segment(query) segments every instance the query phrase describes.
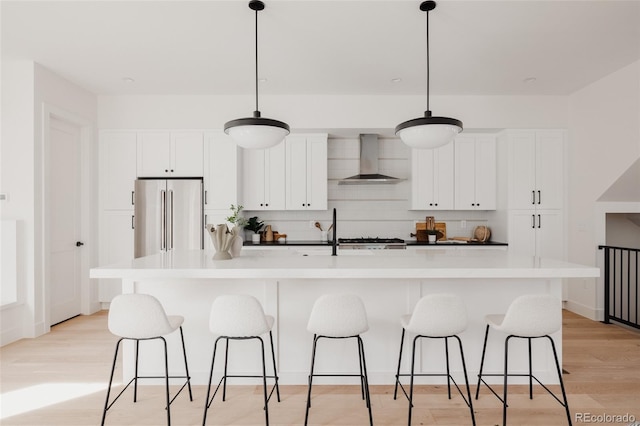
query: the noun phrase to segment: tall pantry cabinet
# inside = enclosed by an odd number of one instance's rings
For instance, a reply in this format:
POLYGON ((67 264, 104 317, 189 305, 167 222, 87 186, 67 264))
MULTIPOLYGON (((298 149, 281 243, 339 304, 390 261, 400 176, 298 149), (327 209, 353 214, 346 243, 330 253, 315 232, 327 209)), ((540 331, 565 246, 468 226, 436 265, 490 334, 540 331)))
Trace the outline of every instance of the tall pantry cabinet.
POLYGON ((565 175, 565 165, 566 135, 564 130, 509 130, 502 133, 499 137, 506 146, 508 162, 508 242, 510 251, 528 255, 559 259, 565 259, 565 209, 564 205, 566 180, 565 175))
MULTIPOLYGON (((105 265, 133 259, 134 255, 134 185, 136 177, 136 165, 137 133, 133 131, 100 131, 99 138, 99 209, 100 213, 99 222, 99 265, 105 265)), ((116 295, 121 294, 121 288, 119 280, 100 280, 98 297, 100 302, 109 302, 116 295)))

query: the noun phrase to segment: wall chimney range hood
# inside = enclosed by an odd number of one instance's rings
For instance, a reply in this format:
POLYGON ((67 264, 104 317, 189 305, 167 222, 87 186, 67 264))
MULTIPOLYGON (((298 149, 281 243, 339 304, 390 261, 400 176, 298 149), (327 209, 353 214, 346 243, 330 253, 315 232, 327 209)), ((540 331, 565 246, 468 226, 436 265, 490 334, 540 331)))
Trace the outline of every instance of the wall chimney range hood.
POLYGON ((354 185, 377 184, 395 184, 405 180, 399 178, 383 175, 378 172, 378 163, 379 143, 377 134, 360 134, 360 174, 346 178, 339 181, 339 185, 354 185))

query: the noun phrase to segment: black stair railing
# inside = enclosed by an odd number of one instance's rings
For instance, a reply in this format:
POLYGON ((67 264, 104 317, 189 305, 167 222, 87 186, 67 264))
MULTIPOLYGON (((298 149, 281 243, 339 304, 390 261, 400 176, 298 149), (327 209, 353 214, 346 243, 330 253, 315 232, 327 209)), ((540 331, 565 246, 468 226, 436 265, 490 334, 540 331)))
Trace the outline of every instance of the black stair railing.
POLYGON ((640 329, 639 277, 638 276, 639 266, 638 262, 640 249, 600 245, 599 249, 604 251, 604 323, 608 324, 612 320, 636 328, 640 329))

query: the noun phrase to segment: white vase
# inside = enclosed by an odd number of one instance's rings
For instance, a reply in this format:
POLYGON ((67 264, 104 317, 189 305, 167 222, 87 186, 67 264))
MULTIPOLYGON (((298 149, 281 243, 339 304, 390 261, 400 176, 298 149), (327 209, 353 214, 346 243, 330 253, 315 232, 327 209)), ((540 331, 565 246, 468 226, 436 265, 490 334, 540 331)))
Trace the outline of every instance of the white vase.
POLYGON ((226 224, 221 224, 216 227, 212 225, 207 225, 207 229, 212 240, 216 252, 213 257, 214 260, 227 260, 232 258, 230 251, 233 240, 236 236, 233 232, 229 232, 226 224))
POLYGON ((251 237, 253 245, 254 244, 259 244, 260 242, 261 235, 258 233, 253 233, 251 237))

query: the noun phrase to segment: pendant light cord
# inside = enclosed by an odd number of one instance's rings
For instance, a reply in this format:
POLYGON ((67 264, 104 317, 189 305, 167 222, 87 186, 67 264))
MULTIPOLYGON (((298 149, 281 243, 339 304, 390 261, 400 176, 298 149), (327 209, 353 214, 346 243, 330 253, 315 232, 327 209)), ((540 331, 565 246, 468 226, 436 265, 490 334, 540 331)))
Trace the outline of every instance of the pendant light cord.
POLYGON ((430 111, 430 103, 429 99, 430 91, 430 65, 429 56, 430 58, 429 51, 429 11, 426 11, 426 51, 427 55, 426 62, 426 71, 427 76, 426 81, 427 106, 427 111, 430 111))
POLYGON ((255 112, 259 117, 258 98, 258 10, 255 10, 255 89, 256 87, 255 94, 255 112))

